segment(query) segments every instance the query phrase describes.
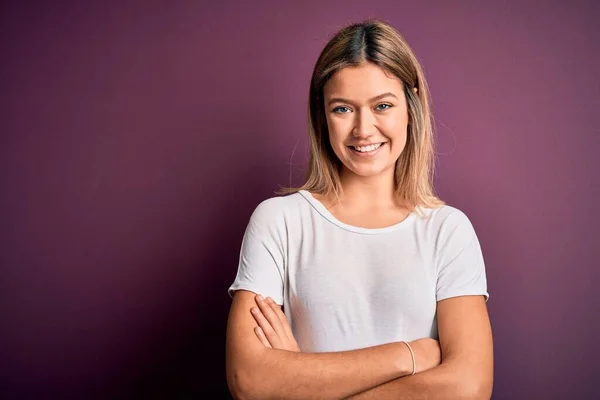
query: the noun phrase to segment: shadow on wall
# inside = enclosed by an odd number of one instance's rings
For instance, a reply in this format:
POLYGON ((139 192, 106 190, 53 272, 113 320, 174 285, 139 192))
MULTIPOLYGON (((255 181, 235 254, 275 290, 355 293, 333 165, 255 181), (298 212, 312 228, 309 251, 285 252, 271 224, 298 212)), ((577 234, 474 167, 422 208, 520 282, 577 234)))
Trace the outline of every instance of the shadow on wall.
MULTIPOLYGON (((181 399, 192 398, 231 399, 227 386, 225 372, 225 347, 226 325, 231 300, 226 291, 236 275, 242 238, 251 213, 260 201, 273 196, 278 184, 273 181, 273 167, 260 162, 266 158, 257 151, 250 151, 253 159, 244 159, 245 167, 234 168, 235 172, 222 176, 214 187, 201 189, 198 206, 201 210, 200 226, 191 230, 198 239, 190 255, 184 259, 181 268, 188 272, 178 286, 165 296, 169 304, 165 304, 160 315, 155 316, 152 336, 146 345, 147 361, 142 357, 141 368, 134 378, 133 397, 163 399, 172 398, 181 399)), ((165 260, 152 262, 172 263, 172 256, 166 255, 165 260)), ((259 126, 249 131, 264 132, 259 126)), ((286 176, 286 169, 283 165, 281 169, 286 176)), ((131 383, 125 386, 131 388, 131 383)))

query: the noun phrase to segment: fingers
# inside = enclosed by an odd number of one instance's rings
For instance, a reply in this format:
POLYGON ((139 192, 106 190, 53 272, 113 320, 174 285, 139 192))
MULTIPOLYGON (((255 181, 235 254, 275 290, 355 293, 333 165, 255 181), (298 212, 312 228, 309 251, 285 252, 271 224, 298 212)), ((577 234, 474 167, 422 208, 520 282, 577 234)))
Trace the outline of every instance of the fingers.
POLYGON ((258 324, 261 330, 268 341, 272 346, 277 347, 279 346, 279 341, 277 333, 274 330, 269 322, 265 317, 259 308, 254 307, 250 310, 255 320, 258 324))
POLYGON ((255 300, 258 307, 252 307, 250 311, 258 325, 255 329, 255 333, 263 345, 270 348, 297 352, 301 351, 291 329, 290 325, 280 306, 274 302, 272 298, 263 299, 261 295, 256 295, 255 300))
POLYGON ((265 335, 263 331, 260 327, 256 327, 254 330, 255 333, 258 338, 265 347, 272 348, 271 344, 270 344, 265 335))
MULTIPOLYGON (((264 317, 269 323, 272 329, 279 335, 283 337, 287 336, 287 335, 281 321, 271 306, 259 295, 257 295, 255 300, 258 306, 264 317)), ((268 338, 269 331, 267 331, 261 326, 267 335, 268 338)))
POLYGON ((293 333, 289 324, 289 322, 284 312, 282 311, 280 306, 271 298, 267 297, 266 301, 269 306, 273 309, 273 311, 278 318, 288 338, 293 338, 293 333))

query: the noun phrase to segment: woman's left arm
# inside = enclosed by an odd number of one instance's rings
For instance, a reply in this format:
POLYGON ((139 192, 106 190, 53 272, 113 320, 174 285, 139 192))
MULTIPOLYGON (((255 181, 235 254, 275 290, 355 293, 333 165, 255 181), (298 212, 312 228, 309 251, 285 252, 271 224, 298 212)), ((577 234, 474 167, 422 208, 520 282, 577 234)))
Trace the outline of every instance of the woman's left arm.
POLYGON ((442 354, 442 362, 439 366, 415 375, 399 378, 351 397, 352 400, 365 399, 409 399, 413 400, 424 399, 487 400, 491 398, 493 383, 493 345, 491 325, 484 296, 458 296, 439 301, 437 305, 437 319, 440 345, 442 354))

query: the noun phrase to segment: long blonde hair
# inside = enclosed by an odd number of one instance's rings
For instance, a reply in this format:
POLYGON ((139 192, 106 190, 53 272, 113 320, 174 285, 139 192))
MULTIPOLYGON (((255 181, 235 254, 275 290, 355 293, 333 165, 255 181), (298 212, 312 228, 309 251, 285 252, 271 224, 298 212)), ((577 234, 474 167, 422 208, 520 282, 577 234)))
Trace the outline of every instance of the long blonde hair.
POLYGON ((391 25, 380 20, 371 19, 347 26, 338 31, 323 49, 315 65, 310 83, 308 113, 310 154, 308 170, 305 182, 300 188, 283 188, 277 193, 286 194, 304 190, 326 196, 333 196, 339 199, 342 189, 339 176, 341 162, 334 152, 330 144, 324 104, 323 89, 327 81, 340 69, 368 62, 377 65, 398 78, 404 83, 404 92, 406 97, 409 120, 406 145, 396 164, 395 177, 395 191, 398 197, 413 207, 436 207, 445 204, 435 195, 433 186, 434 166, 434 148, 433 123, 430 108, 430 94, 424 74, 416 57, 406 41, 391 25))

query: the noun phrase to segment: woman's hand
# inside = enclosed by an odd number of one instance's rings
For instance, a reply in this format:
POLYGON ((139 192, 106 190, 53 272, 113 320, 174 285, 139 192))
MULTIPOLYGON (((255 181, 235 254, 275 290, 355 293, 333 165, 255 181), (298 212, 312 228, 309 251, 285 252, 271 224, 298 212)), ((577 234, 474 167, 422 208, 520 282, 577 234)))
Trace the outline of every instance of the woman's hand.
POLYGON ((416 365, 416 373, 422 372, 438 366, 441 364, 441 349, 437 340, 429 338, 420 338, 422 339, 415 340, 409 343, 415 355, 416 365))
POLYGON ((264 346, 271 348, 291 351, 296 352, 300 352, 299 347, 294 337, 287 318, 278 305, 269 297, 265 300, 260 295, 256 295, 255 300, 258 307, 253 307, 251 311, 254 318, 258 324, 254 331, 257 336, 264 346))

